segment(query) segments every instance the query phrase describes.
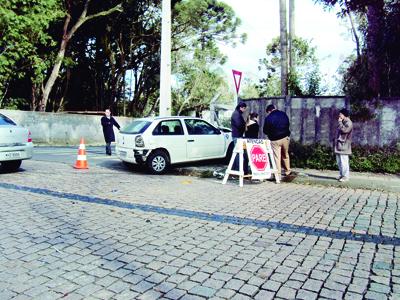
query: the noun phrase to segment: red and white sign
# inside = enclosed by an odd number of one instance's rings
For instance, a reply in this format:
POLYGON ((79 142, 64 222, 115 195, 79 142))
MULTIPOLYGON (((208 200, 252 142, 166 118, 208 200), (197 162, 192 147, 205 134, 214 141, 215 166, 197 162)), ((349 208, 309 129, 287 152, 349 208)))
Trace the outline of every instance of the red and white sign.
POLYGON ((268 148, 264 140, 252 139, 246 139, 246 147, 253 179, 257 179, 262 180, 271 178, 271 159, 273 159, 271 146, 269 145, 268 148))
POLYGON ((264 171, 266 168, 268 164, 268 159, 266 151, 259 145, 253 145, 250 151, 250 159, 252 164, 256 167, 258 171, 264 171))
POLYGON ((240 84, 241 84, 242 72, 236 70, 232 70, 235 86, 237 95, 239 94, 240 84))

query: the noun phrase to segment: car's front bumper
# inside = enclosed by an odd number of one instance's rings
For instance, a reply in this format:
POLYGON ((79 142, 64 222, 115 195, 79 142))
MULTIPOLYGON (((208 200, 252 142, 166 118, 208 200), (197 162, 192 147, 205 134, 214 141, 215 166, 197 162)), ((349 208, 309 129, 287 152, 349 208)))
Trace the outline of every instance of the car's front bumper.
POLYGON ((145 162, 150 151, 145 149, 136 149, 121 147, 117 145, 116 150, 118 157, 123 161, 136 164, 142 164, 145 162))

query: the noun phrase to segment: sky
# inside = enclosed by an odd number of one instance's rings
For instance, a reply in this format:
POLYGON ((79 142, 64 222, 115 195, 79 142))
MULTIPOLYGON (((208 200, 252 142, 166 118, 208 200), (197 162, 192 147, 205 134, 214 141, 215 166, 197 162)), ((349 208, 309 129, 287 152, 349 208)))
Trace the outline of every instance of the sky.
MULTIPOLYGON (((223 69, 232 82, 232 87, 234 87, 233 82, 232 69, 238 70, 243 72, 242 83, 245 78, 258 80, 260 73, 258 70, 258 61, 265 56, 265 50, 267 45, 271 42, 273 38, 279 36, 279 0, 221 0, 233 8, 237 16, 242 20, 242 24, 238 31, 247 33, 247 42, 244 44, 239 44, 234 48, 230 46, 220 45, 221 51, 228 56, 228 60, 223 69)), ((347 28, 346 20, 342 20, 337 17, 335 11, 325 11, 322 5, 318 4, 314 4, 314 0, 296 0, 295 9, 295 34, 308 40, 312 40, 312 45, 317 47, 317 54, 320 64, 320 69, 325 82, 329 84, 331 94, 337 84, 336 75, 338 69, 346 57, 354 52, 355 45, 347 28)))

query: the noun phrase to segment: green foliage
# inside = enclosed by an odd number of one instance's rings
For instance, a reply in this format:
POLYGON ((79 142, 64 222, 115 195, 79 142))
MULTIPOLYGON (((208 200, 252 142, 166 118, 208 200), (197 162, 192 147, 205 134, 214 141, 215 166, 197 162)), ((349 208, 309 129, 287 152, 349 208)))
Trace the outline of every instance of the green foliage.
POLYGON ((256 83, 247 78, 246 77, 243 81, 242 86, 240 93, 240 97, 246 99, 259 98, 260 96, 260 94, 256 83))
MULTIPOLYGON (((88 15, 95 15, 117 5, 122 5, 123 11, 89 20, 77 30, 68 44, 59 74, 50 94, 47 110, 57 111, 60 107, 69 110, 102 110, 106 107, 112 107, 117 113, 126 110, 128 115, 139 116, 151 114, 157 111, 159 93, 161 14, 161 0, 92 0, 89 6, 88 15)), ((11 99, 24 98, 31 103, 39 99, 43 82, 48 79, 63 37, 63 26, 67 12, 71 18, 67 31, 71 30, 81 14, 85 0, 64 1, 58 0, 3 0, 0 9, 0 92, 8 90, 4 98, 0 93, 0 102, 9 103, 11 99)), ((233 44, 244 41, 245 35, 238 33, 240 22, 231 7, 220 1, 214 0, 172 0, 172 49, 176 64, 172 66, 178 82, 177 93, 180 98, 175 101, 183 101, 187 95, 192 95, 194 100, 189 105, 198 110, 211 100, 210 95, 217 91, 224 90, 223 97, 229 89, 222 80, 223 76, 217 68, 227 60, 218 50, 220 43, 233 44)))
POLYGON ((179 2, 175 7, 174 28, 175 35, 173 40, 174 48, 180 49, 174 53, 173 73, 176 81, 176 86, 173 91, 173 112, 182 116, 194 110, 198 115, 203 110, 209 108, 210 101, 216 96, 220 95, 218 103, 230 101, 234 96, 229 93, 229 88, 224 75, 220 66, 225 63, 226 58, 219 50, 217 43, 224 43, 234 45, 245 40, 245 35, 238 35, 237 30, 241 22, 236 16, 232 8, 224 3, 216 0, 192 0, 179 2))
POLYGON ((318 144, 308 145, 301 145, 300 143, 291 141, 290 149, 290 155, 291 165, 294 167, 304 168, 319 169, 336 169, 337 167, 335 157, 332 150, 328 147, 323 145, 318 144))
POLYGON ((236 17, 235 13, 231 7, 223 2, 215 0, 191 0, 189 1, 179 1, 174 8, 173 24, 174 28, 174 40, 175 46, 185 45, 203 49, 206 48, 215 48, 217 42, 223 42, 235 45, 236 42, 244 42, 246 38, 246 34, 238 35, 237 30, 241 23, 240 19, 236 17))
POLYGON ((329 8, 338 4, 341 9, 340 17, 347 18, 350 14, 354 16, 355 26, 353 33, 359 36, 360 43, 359 48, 359 55, 349 57, 345 62, 345 69, 343 73, 343 90, 346 95, 349 95, 353 103, 358 102, 374 100, 381 97, 396 97, 400 95, 400 46, 399 42, 400 36, 400 5, 399 1, 391 0, 387 1, 383 0, 315 0, 329 8))
POLYGON ((184 57, 176 58, 175 70, 176 86, 173 91, 173 113, 179 115, 186 115, 193 110, 199 115, 203 109, 209 109, 210 101, 217 95, 222 95, 226 99, 226 95, 225 91, 229 90, 222 70, 213 66, 216 61, 221 59, 220 53, 214 49, 209 49, 202 51, 196 51, 192 57, 184 57))
MULTIPOLYGON (((288 86, 289 94, 293 96, 312 96, 319 95, 326 90, 322 86, 318 62, 316 55, 316 48, 310 44, 311 42, 297 36, 293 41, 293 58, 295 62, 295 66, 294 70, 290 71, 288 75, 288 86)), ((259 61, 259 71, 266 71, 266 77, 261 79, 258 88, 261 95, 266 96, 280 96, 281 94, 280 79, 281 65, 280 41, 279 37, 275 37, 266 49, 266 57, 259 61)))
POLYGON ((16 110, 25 109, 29 108, 29 103, 23 98, 10 98, 3 102, 3 108, 5 109, 16 110))
POLYGON ((51 22, 60 19, 63 15, 59 0, 7 0, 2 2, 0 9, 0 98, 3 96, 10 80, 13 78, 21 78, 28 74, 33 82, 40 83, 43 81, 44 73, 48 66, 47 60, 49 55, 41 52, 41 48, 54 46, 54 42, 48 31, 51 22))
MULTIPOLYGON (((377 147, 363 146, 356 146, 351 149, 353 153, 350 157, 350 167, 352 171, 363 172, 385 173, 400 174, 400 149, 394 146, 377 147)), ((292 167, 319 169, 324 169, 337 170, 336 158, 333 151, 330 147, 318 144, 308 145, 302 145, 296 142, 291 142, 290 149, 290 156, 292 167)))

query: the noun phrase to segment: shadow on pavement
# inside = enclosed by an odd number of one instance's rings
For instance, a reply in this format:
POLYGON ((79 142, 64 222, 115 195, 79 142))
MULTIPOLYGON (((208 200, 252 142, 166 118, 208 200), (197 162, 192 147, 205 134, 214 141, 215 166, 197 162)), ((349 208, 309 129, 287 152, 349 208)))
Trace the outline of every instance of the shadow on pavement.
POLYGON ((338 180, 334 177, 328 176, 324 176, 312 174, 305 174, 306 177, 318 179, 329 180, 337 181, 338 180))
POLYGON ((21 167, 17 170, 13 171, 6 170, 2 167, 0 165, 0 174, 6 174, 21 173, 26 172, 26 170, 25 169, 21 167))

